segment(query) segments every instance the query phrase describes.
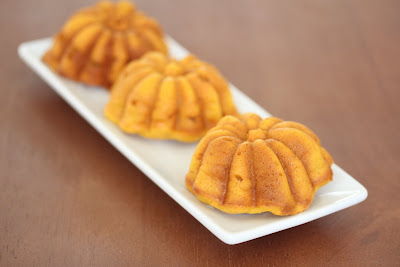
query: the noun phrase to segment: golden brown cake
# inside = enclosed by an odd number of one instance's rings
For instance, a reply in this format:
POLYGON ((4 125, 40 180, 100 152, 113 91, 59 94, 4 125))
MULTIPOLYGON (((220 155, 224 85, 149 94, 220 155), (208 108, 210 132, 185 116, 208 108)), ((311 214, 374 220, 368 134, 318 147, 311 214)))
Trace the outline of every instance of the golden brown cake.
POLYGON ((136 10, 134 5, 128 1, 122 1, 114 4, 108 1, 103 1, 91 7, 78 11, 65 23, 61 31, 57 34, 49 51, 44 55, 43 60, 55 71, 68 78, 88 84, 110 87, 126 64, 132 60, 138 58, 148 51, 159 51, 166 53, 167 49, 163 39, 162 31, 156 21, 136 10))
POLYGON ((118 125, 124 132, 140 134, 145 137, 160 139, 173 139, 186 142, 198 140, 225 115, 237 115, 228 84, 215 68, 211 65, 201 61, 191 55, 180 61, 170 58, 159 52, 149 52, 139 60, 132 62, 125 68, 112 88, 109 102, 105 109, 105 116, 118 125))
POLYGON ((235 214, 240 213, 255 213, 270 212, 276 215, 292 215, 303 211, 309 207, 317 190, 332 180, 333 174, 331 168, 333 161, 328 152, 320 145, 320 141, 316 135, 304 125, 294 122, 284 121, 273 117, 262 120, 257 114, 248 113, 239 117, 227 116, 220 120, 217 126, 211 129, 199 143, 193 156, 189 171, 186 177, 186 184, 188 188, 199 200, 227 213, 235 214))

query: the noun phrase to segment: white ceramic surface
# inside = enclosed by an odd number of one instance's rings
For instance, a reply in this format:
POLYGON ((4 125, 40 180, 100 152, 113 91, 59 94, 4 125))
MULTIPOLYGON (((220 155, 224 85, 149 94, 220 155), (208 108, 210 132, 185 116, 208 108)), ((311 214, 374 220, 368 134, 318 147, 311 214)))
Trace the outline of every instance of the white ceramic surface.
MULTIPOLYGON (((125 134, 115 125, 107 120, 103 115, 103 109, 108 99, 109 94, 106 90, 83 85, 63 78, 51 71, 41 60, 41 56, 50 47, 52 40, 48 38, 21 44, 18 50, 20 57, 68 103, 119 151, 171 197, 219 239, 228 244, 235 244, 243 242, 306 223, 356 204, 367 198, 367 191, 362 185, 336 165, 333 165, 334 176, 333 181, 318 191, 310 208, 302 213, 293 216, 281 217, 267 213, 256 215, 229 215, 202 203, 185 188, 185 178, 196 144, 189 144, 172 141, 162 141, 145 139, 138 136, 125 134)), ((271 115, 235 87, 231 85, 234 101, 240 112, 255 112, 264 118, 271 115)), ((167 41, 171 56, 178 58, 183 57, 189 52, 168 36, 167 41)))

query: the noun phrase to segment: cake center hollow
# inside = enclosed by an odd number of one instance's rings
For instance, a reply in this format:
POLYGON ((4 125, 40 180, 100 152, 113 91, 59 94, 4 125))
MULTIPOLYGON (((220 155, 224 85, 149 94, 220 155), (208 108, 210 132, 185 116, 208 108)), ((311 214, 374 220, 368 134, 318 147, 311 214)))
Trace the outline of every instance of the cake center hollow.
POLYGON ((247 140, 250 142, 252 142, 258 139, 262 139, 263 140, 267 139, 267 135, 266 132, 260 129, 252 129, 254 130, 249 130, 247 136, 247 140))
POLYGON ((132 16, 134 16, 135 8, 130 4, 125 3, 121 2, 119 5, 110 7, 103 7, 102 18, 103 23, 108 27, 113 30, 120 31, 124 31, 130 28, 132 19, 132 16))
POLYGON ((164 74, 168 76, 178 76, 183 74, 184 72, 183 68, 177 62, 173 61, 169 62, 171 63, 168 63, 166 67, 165 66, 164 74))

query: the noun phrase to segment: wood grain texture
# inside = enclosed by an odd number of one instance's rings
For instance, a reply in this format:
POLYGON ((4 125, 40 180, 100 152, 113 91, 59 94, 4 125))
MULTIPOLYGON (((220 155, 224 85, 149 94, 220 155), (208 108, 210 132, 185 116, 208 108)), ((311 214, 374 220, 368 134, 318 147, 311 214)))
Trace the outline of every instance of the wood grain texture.
POLYGON ((306 224, 235 246, 229 246, 218 240, 110 145, 39 78, 21 62, 17 55, 17 45, 22 42, 52 35, 75 10, 92 2, 88 1, 21 1, 1 0, 0 5, 0 31, 2 35, 0 58, 0 266, 119 266, 130 265, 225 266, 338 265, 360 266, 367 265, 393 266, 400 263, 400 163, 400 104, 400 2, 395 0, 283 1, 181 1, 137 1, 138 7, 158 19, 166 31, 200 58, 214 63, 228 79, 275 116, 304 123, 317 133, 337 164, 359 180, 369 191, 368 199, 361 204, 306 224))

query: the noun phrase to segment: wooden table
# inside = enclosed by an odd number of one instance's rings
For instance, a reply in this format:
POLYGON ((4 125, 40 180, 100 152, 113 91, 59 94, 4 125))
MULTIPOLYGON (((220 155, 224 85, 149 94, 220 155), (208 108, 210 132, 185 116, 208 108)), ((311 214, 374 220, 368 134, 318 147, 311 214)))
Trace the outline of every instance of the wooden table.
POLYGON ((304 225, 234 246, 222 243, 119 153, 76 113, 17 57, 17 45, 22 42, 52 35, 72 12, 91 1, 21 1, 1 0, 0 5, 0 31, 1 35, 0 66, 0 265, 71 266, 172 265, 185 266, 316 265, 398 265, 400 261, 400 104, 400 2, 387 0, 313 1, 193 1, 137 1, 140 8, 159 20, 166 31, 199 57, 215 64, 228 79, 275 116, 304 123, 317 133, 337 164, 366 186, 370 195, 363 203, 304 225))

